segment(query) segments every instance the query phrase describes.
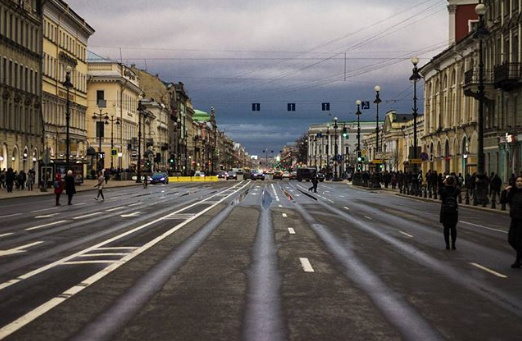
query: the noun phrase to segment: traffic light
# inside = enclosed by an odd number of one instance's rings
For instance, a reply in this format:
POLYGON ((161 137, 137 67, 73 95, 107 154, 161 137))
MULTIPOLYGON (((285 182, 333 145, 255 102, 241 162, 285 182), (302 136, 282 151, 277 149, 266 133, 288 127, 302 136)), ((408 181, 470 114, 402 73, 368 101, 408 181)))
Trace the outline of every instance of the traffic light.
POLYGON ((342 136, 345 138, 347 138, 348 135, 346 127, 343 127, 342 136))
POLYGON ((169 159, 169 163, 172 164, 174 164, 175 160, 174 157, 175 156, 171 154, 169 159))
POLYGON ((362 162, 363 159, 360 155, 357 160, 359 161, 357 162, 362 162))

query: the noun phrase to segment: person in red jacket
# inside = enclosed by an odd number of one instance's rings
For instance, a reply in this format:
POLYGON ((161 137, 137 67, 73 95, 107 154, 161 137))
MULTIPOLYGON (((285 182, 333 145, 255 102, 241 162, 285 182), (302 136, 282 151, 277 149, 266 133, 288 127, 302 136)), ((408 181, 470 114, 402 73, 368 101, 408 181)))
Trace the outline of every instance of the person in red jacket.
POLYGON ((53 184, 55 196, 56 198, 56 206, 59 206, 60 204, 60 195, 62 194, 63 190, 63 185, 61 175, 62 174, 58 172, 55 177, 55 180, 53 184))

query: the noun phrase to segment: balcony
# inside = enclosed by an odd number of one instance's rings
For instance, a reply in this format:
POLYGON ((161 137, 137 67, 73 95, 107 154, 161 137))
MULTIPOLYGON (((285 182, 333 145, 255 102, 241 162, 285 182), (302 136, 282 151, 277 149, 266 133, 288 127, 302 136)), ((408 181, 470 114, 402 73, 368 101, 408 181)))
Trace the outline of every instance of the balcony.
POLYGON ((521 70, 521 63, 505 63, 495 67, 494 70, 494 85, 496 89, 501 89, 505 91, 511 91, 521 86, 522 73, 521 70))
MULTIPOLYGON (((464 95, 478 99, 478 91, 479 75, 478 68, 466 71, 464 75, 464 81, 463 85, 464 95)), ((489 99, 494 99, 493 89, 494 91, 493 80, 493 72, 485 69, 483 81, 485 89, 485 97, 489 99)))

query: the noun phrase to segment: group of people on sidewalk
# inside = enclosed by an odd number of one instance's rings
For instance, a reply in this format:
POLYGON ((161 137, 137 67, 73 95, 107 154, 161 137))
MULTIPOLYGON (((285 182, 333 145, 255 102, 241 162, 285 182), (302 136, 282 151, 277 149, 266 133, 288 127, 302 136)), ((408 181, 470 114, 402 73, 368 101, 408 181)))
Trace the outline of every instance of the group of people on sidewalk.
MULTIPOLYGON (((73 197, 76 192, 75 179, 72 170, 68 170, 66 175, 62 180, 62 174, 59 172, 56 173, 55 178, 53 185, 55 197, 56 206, 60 206, 60 197, 64 190, 67 195, 68 201, 68 205, 72 205, 72 201, 73 197)), ((101 201, 104 201, 104 197, 103 192, 104 186, 107 182, 103 169, 102 171, 98 171, 97 185, 93 186, 98 188, 98 192, 96 198, 94 199, 98 201, 101 195, 101 201)))
MULTIPOLYGON (((460 194, 458 179, 452 175, 447 175, 443 181, 443 186, 439 190, 439 194, 441 198, 440 222, 443 224, 443 232, 446 248, 447 250, 451 249, 456 250, 457 231, 456 226, 458 222, 458 198, 460 194)), ((513 183, 507 186, 504 191, 505 191, 501 197, 501 203, 509 204, 511 221, 508 236, 508 242, 515 251, 516 255, 515 261, 510 268, 521 268, 522 264, 522 175, 515 178, 513 183)))
POLYGON ((30 169, 27 173, 22 170, 19 172, 15 171, 11 168, 5 169, 0 170, 0 189, 6 189, 8 193, 12 193, 14 189, 20 190, 25 190, 32 191, 34 187, 35 181, 36 173, 34 169, 30 169))

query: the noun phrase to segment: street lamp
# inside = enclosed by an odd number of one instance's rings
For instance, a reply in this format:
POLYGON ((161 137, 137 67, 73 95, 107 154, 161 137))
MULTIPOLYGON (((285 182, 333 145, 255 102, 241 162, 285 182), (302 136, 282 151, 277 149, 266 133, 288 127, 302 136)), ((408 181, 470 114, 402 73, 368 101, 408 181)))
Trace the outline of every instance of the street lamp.
POLYGON ((329 172, 329 166, 330 162, 329 157, 329 146, 330 136, 329 125, 327 125, 326 135, 326 176, 328 177, 330 173, 329 172))
POLYGON ((94 120, 98 119, 96 127, 96 132, 99 138, 99 147, 97 157, 96 159, 97 169, 100 170, 102 169, 101 165, 102 145, 102 139, 104 136, 104 129, 103 125, 109 125, 108 120, 109 118, 107 114, 103 114, 102 112, 102 108, 100 108, 100 113, 94 113, 92 117, 94 120))
MULTIPOLYGON (((379 93, 381 89, 380 88, 378 85, 374 87, 374 89, 376 93, 376 97, 374 101, 374 104, 376 104, 376 146, 375 153, 379 153, 379 104, 383 101, 381 101, 379 93)), ((375 154, 375 159, 377 159, 377 157, 375 154)))
POLYGON ((484 145, 484 107, 485 97, 484 74, 483 38, 487 34, 487 30, 484 24, 484 16, 487 10, 485 5, 481 3, 476 5, 475 10, 479 17, 479 21, 477 30, 477 34, 479 41, 479 73, 478 96, 479 103, 478 110, 478 119, 477 130, 478 135, 477 144, 477 178, 474 202, 474 206, 480 203, 484 206, 486 206, 486 202, 487 188, 485 170, 484 145))
POLYGON ((116 123, 116 125, 120 125, 120 121, 119 118, 114 118, 114 114, 113 116, 112 114, 110 120, 107 115, 106 118, 106 123, 107 125, 107 121, 110 122, 111 126, 111 169, 113 169, 113 152, 114 146, 113 133, 114 123, 116 123))
POLYGON ((360 138, 360 131, 361 133, 360 126, 360 115, 362 114, 360 110, 360 106, 362 102, 361 100, 356 100, 357 109, 356 113, 357 117, 357 166, 358 170, 362 170, 362 165, 361 161, 362 161, 361 157, 360 138))
MULTIPOLYGON (((418 71, 417 65, 419 61, 418 57, 415 56, 410 59, 413 65, 413 70, 412 74, 409 79, 413 82, 414 89, 413 102, 413 116, 414 124, 413 128, 414 132, 413 155, 414 162, 417 162, 417 118, 418 114, 417 103, 417 82, 422 78, 418 71)), ((418 163, 413 163, 413 177, 412 182, 414 186, 414 194, 415 196, 418 192, 417 164, 418 163)))
MULTIPOLYGON (((141 130, 142 116, 144 109, 144 107, 142 103, 142 100, 139 100, 138 109, 138 119, 139 117, 138 126, 138 151, 137 172, 137 176, 136 183, 142 183, 141 176, 141 130)), ((144 180, 147 181, 147 179, 144 180)))
POLYGON ((66 66, 66 73, 65 80, 62 85, 66 88, 66 169, 66 173, 70 168, 70 100, 69 96, 70 92, 70 88, 74 86, 71 82, 71 75, 72 69, 70 66, 66 66))
POLYGON ((334 154, 335 152, 334 159, 334 176, 333 181, 340 181, 339 177, 338 176, 338 168, 337 170, 338 164, 338 143, 337 139, 338 119, 337 117, 334 117, 334 137, 335 141, 334 146, 334 154))

